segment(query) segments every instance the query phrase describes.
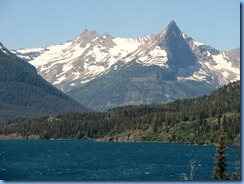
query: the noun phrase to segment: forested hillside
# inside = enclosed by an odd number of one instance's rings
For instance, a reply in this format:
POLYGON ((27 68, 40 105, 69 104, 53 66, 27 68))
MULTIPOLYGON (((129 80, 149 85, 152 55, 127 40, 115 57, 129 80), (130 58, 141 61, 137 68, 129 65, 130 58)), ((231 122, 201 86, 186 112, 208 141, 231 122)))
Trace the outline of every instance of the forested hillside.
POLYGON ((29 138, 33 137, 43 139, 96 139, 99 141, 153 141, 174 142, 194 144, 207 144, 211 145, 216 143, 220 132, 220 122, 223 121, 228 144, 233 144, 237 143, 240 136, 240 81, 224 86, 210 95, 196 98, 195 99, 179 100, 166 104, 158 105, 153 104, 151 105, 129 106, 121 107, 112 109, 104 113, 98 113, 94 112, 88 113, 68 113, 57 116, 53 116, 30 120, 27 119, 20 122, 9 122, 9 124, 1 127, 0 132, 2 138, 7 138, 12 135, 23 138, 29 138))
POLYGON ((17 118, 28 117, 40 117, 46 115, 53 115, 68 112, 84 112, 89 110, 80 104, 52 86, 52 85, 45 81, 42 77, 38 75, 36 69, 31 65, 25 61, 19 58, 13 54, 0 43, 0 124, 17 118))

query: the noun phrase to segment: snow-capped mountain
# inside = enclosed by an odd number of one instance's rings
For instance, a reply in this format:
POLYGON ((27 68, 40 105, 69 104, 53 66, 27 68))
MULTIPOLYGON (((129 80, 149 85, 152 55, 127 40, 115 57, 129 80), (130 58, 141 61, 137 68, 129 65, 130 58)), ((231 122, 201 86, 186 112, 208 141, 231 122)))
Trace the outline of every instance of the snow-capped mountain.
MULTIPOLYGON (((106 33, 102 35, 100 35, 94 31, 86 30, 74 40, 58 45, 51 46, 43 48, 27 49, 20 49, 11 52, 28 61, 37 68, 38 73, 55 86, 81 102, 79 92, 94 84, 105 76, 115 72, 118 74, 121 69, 129 74, 128 70, 133 66, 149 68, 156 67, 164 81, 173 81, 178 83, 195 82, 203 82, 211 86, 208 92, 223 85, 240 79, 240 49, 228 51, 219 51, 205 44, 196 41, 182 32, 173 20, 169 25, 163 30, 157 34, 150 35, 140 38, 135 39, 129 38, 119 38, 113 37, 106 33)), ((134 103, 135 101, 129 99, 123 104, 134 103)), ((169 90, 166 95, 169 100, 171 95, 169 90)), ((144 103, 143 96, 141 99, 137 103, 144 103)), ((111 104, 112 102, 107 101, 102 103, 111 104)), ((147 96, 148 103, 156 101, 154 100, 148 100, 147 96)), ((104 89, 101 93, 105 92, 110 93, 104 89)), ((180 93, 176 98, 182 97, 180 93)), ((163 102, 166 100, 161 100, 155 102, 163 102)), ((141 77, 146 73, 140 73, 141 77)), ((116 102, 115 106, 121 104, 116 102)), ((137 80, 131 78, 127 80, 137 80)), ((207 93, 203 89, 202 93, 207 93)), ((187 98, 192 95, 186 95, 187 98)), ((138 74, 137 70, 133 71, 138 74)), ((146 80, 144 75, 143 80, 146 80)), ((91 93, 91 88, 88 92, 91 93)), ((194 95, 201 95, 201 93, 194 95)))
POLYGON ((11 51, 20 57, 28 61, 37 68, 38 72, 42 76, 48 81, 58 88, 65 92, 69 91, 74 88, 79 87, 95 78, 105 72, 115 63, 119 60, 123 58, 130 53, 136 50, 139 46, 144 44, 149 37, 134 39, 114 38, 106 33, 102 35, 98 35, 95 31, 85 30, 82 34, 75 39, 71 41, 67 42, 63 44, 51 46, 44 48, 25 49, 21 49, 16 51, 11 51))

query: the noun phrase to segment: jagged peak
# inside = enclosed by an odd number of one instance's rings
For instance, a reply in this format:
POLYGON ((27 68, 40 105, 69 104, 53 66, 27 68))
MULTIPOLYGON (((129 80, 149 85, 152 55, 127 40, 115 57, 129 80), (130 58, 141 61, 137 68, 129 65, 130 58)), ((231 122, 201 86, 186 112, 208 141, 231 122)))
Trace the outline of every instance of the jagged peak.
POLYGON ((99 36, 99 34, 94 30, 85 29, 81 34, 82 35, 95 35, 99 36))
POLYGON ((105 38, 108 37, 113 37, 108 33, 106 32, 102 34, 101 37, 105 38))
POLYGON ((115 37, 113 37, 108 33, 106 32, 102 34, 99 38, 105 40, 110 40, 114 38, 115 37))
POLYGON ((177 26, 176 22, 173 20, 171 20, 171 21, 168 26, 168 27, 177 26))
POLYGON ((88 39, 89 42, 89 39, 93 39, 100 36, 95 30, 93 30, 85 29, 80 35, 73 40, 73 42, 79 43, 80 42, 85 38, 88 39))
POLYGON ((177 34, 181 33, 181 31, 173 19, 168 25, 165 30, 165 32, 169 33, 174 32, 179 33, 177 34))
POLYGON ((167 27, 157 34, 158 36, 162 38, 163 37, 170 34, 174 34, 181 35, 181 31, 174 20, 170 20, 172 21, 167 25, 167 27))

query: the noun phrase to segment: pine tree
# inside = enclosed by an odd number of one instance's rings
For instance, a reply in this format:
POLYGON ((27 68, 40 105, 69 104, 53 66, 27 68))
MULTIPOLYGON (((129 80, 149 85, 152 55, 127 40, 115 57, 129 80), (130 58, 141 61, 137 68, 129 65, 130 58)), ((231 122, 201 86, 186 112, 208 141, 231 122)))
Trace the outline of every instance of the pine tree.
POLYGON ((226 168, 228 164, 226 160, 227 156, 225 153, 225 151, 229 148, 226 146, 225 137, 224 125, 226 122, 226 118, 224 115, 223 120, 220 125, 221 125, 221 131, 219 139, 217 149, 216 147, 215 162, 215 167, 213 172, 212 177, 214 180, 229 180, 228 176, 226 172, 226 168))

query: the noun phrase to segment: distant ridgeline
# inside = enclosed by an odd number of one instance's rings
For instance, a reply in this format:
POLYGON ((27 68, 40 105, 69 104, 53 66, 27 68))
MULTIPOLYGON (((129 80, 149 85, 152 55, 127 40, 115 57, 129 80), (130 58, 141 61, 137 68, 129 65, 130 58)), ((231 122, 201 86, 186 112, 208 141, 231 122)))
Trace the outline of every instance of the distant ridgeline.
POLYGON ((139 38, 120 38, 112 36, 107 33, 100 35, 96 31, 86 30, 76 38, 65 43, 49 46, 42 48, 28 48, 11 51, 27 61, 35 67, 40 75, 54 86, 74 99, 81 104, 95 111, 104 112, 112 108, 126 105, 145 104, 158 104, 171 102, 178 99, 184 99, 198 97, 212 92, 222 86, 240 79, 240 48, 233 49, 226 51, 221 51, 203 43, 198 42, 188 35, 182 32, 173 19, 166 27, 156 34, 152 34, 139 38))
POLYGON ((227 135, 227 144, 238 144, 240 137, 240 81, 223 86, 219 89, 208 96, 207 95, 193 99, 179 100, 170 103, 159 105, 153 104, 151 105, 127 106, 115 108, 103 113, 99 112, 83 113, 69 113, 56 116, 52 116, 29 120, 29 118, 20 122, 11 122, 7 125, 2 125, 0 129, 1 138, 15 138, 30 139, 34 138, 39 139, 95 139, 98 141, 152 141, 173 142, 193 144, 205 144, 212 145, 217 143, 220 130, 220 122, 224 120, 224 128, 227 135))

